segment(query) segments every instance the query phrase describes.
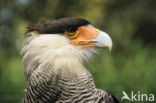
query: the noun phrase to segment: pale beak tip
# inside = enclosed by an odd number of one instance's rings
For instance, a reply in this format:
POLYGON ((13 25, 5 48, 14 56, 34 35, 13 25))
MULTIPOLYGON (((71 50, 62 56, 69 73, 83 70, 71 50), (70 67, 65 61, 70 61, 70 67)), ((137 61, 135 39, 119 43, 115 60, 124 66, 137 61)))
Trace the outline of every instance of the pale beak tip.
POLYGON ((113 45, 112 40, 108 34, 102 31, 100 31, 100 32, 94 40, 94 41, 98 42, 96 44, 97 47, 105 47, 109 49, 110 52, 112 49, 112 43, 113 45))

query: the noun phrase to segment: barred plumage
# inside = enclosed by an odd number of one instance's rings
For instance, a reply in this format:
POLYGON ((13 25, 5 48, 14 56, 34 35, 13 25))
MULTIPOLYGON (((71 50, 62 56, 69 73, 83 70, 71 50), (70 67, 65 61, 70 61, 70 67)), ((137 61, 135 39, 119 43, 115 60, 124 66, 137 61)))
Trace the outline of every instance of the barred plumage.
POLYGON ((93 79, 89 71, 86 69, 84 73, 78 75, 76 74, 65 74, 63 71, 59 71, 60 73, 56 75, 49 71, 45 71, 49 76, 44 73, 37 73, 30 76, 33 76, 26 81, 28 81, 28 85, 27 90, 23 103, 55 103, 53 102, 60 103, 106 103, 107 98, 109 102, 107 103, 115 103, 111 95, 106 92, 99 89, 96 89, 93 79), (39 78, 43 80, 39 81, 38 80, 39 78))
POLYGON ((25 76, 26 76, 27 86, 26 93, 24 99, 23 98, 22 103, 118 103, 116 99, 111 95, 105 91, 96 88, 94 82, 93 78, 86 66, 86 63, 92 56, 96 51, 95 49, 89 48, 85 49, 81 49, 80 50, 81 46, 76 46, 69 44, 70 40, 66 37, 63 35, 56 34, 48 35, 39 35, 39 34, 35 32, 31 32, 31 36, 26 39, 22 52, 24 55, 23 59, 25 76))

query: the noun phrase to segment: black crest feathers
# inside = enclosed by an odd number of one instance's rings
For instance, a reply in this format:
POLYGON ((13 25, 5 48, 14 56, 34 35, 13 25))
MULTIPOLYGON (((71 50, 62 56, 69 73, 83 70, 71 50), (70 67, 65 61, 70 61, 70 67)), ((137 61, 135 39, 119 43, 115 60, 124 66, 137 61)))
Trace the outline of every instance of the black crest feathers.
POLYGON ((74 31, 75 30, 79 27, 81 26, 85 26, 89 24, 90 24, 90 22, 84 19, 73 17, 68 17, 60 19, 50 22, 46 21, 45 21, 35 24, 31 24, 27 27, 27 31, 25 32, 27 33, 35 31, 39 33, 40 34, 54 34, 59 33, 63 34, 65 31, 70 30, 74 31))

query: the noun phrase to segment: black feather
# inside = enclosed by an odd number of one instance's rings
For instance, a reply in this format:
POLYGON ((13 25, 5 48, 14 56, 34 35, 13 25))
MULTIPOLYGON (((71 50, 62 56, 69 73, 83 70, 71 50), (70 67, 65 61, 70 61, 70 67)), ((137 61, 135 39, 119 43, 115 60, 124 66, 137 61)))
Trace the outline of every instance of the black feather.
POLYGON ((60 19, 50 22, 44 21, 37 24, 31 24, 27 27, 27 31, 25 32, 27 33, 31 32, 36 31, 40 34, 51 34, 60 33, 62 34, 66 31, 72 32, 76 30, 77 30, 77 28, 81 26, 85 26, 92 23, 90 23, 90 22, 84 19, 73 17, 68 17, 60 19))

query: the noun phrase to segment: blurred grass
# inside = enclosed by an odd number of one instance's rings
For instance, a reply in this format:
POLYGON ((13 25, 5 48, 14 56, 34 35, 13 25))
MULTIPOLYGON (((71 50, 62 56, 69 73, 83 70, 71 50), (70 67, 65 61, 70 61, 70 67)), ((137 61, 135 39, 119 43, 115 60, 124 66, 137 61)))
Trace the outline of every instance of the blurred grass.
POLYGON ((0 87, 0 103, 15 103, 20 102, 24 95, 24 90, 26 86, 25 85, 25 81, 23 71, 24 73, 23 69, 22 62, 20 57, 12 58, 7 58, 3 57, 3 61, 1 58, 0 63, 1 69, 5 69, 6 70, 2 70, 4 71, 0 73, 1 74, 0 77, 0 82, 1 80, 0 87))
POLYGON ((116 51, 112 51, 112 53, 110 53, 107 51, 100 51, 100 56, 90 63, 89 66, 90 69, 93 74, 95 82, 97 86, 98 87, 103 89, 109 91, 116 96, 117 96, 118 100, 121 100, 122 95, 122 91, 125 91, 130 94, 131 91, 140 91, 141 93, 145 93, 149 94, 154 93, 156 92, 156 83, 153 81, 155 81, 156 67, 156 53, 155 55, 156 50, 154 48, 152 51, 146 48, 144 48, 140 45, 135 44, 128 53, 125 54, 121 53, 116 53, 116 51))

